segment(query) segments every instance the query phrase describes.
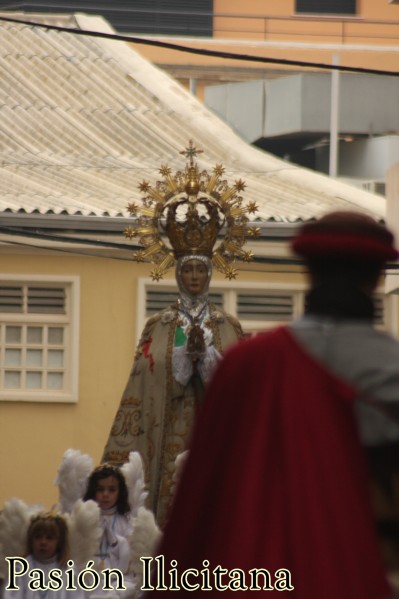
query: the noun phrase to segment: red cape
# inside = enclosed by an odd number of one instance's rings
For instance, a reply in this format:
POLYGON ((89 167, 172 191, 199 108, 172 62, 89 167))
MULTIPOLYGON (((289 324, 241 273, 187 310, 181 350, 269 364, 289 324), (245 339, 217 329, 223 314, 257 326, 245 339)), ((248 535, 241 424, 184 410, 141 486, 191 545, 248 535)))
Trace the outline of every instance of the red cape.
MULTIPOLYGON (((165 585, 170 586, 170 562, 176 559, 179 575, 191 568, 204 569, 203 560, 209 560, 209 579, 213 585, 213 569, 219 565, 229 570, 239 568, 246 573, 255 568, 267 568, 274 583, 276 570, 289 569, 294 589, 289 596, 299 599, 386 599, 390 594, 380 556, 369 502, 365 465, 353 415, 354 389, 331 374, 304 351, 286 328, 280 328, 239 344, 227 353, 210 384, 194 433, 190 451, 158 555, 165 555, 165 585)), ((187 580, 192 584, 204 580, 193 573, 187 580)), ((267 597, 281 597, 281 591, 269 590, 267 597)), ((207 597, 219 596, 220 591, 207 590, 207 597)), ((231 578, 227 575, 220 580, 228 585, 231 578)))

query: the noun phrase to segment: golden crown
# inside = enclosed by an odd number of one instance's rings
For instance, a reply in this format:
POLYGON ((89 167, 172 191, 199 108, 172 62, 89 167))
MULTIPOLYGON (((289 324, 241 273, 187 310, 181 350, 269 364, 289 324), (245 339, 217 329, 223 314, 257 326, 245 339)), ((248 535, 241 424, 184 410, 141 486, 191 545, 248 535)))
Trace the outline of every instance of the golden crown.
POLYGON ((117 466, 108 462, 105 462, 95 467, 91 474, 94 475, 92 474, 98 473, 102 471, 111 470, 115 472, 120 472, 120 468, 117 466))
POLYGON ((247 237, 256 237, 259 233, 259 228, 249 227, 247 214, 256 212, 258 206, 252 201, 246 206, 242 205, 243 198, 238 194, 245 189, 245 182, 238 180, 231 186, 222 178, 225 168, 221 165, 216 165, 211 175, 206 171, 200 172, 198 165, 193 159, 203 151, 195 148, 191 140, 187 149, 181 152, 189 159, 184 171, 177 171, 174 175, 168 166, 162 165, 159 171, 163 178, 153 188, 148 181, 143 181, 139 187, 140 191, 146 194, 140 207, 133 203, 128 205, 128 212, 137 220, 125 229, 125 236, 130 239, 137 237, 143 249, 134 253, 133 258, 140 262, 148 259, 157 266, 151 273, 153 280, 160 280, 168 269, 174 265, 177 258, 186 255, 198 254, 210 257, 216 269, 225 274, 228 279, 236 278, 237 272, 233 265, 237 257, 250 262, 254 253, 242 249, 247 237), (226 232, 223 241, 214 249, 219 232, 224 228, 226 232), (171 247, 167 247, 162 237, 167 236, 171 247))
POLYGON ((55 505, 50 511, 46 511, 40 512, 31 517, 30 522, 32 525, 40 521, 46 521, 53 520, 57 521, 61 520, 65 521, 63 514, 57 511, 56 510, 55 505))

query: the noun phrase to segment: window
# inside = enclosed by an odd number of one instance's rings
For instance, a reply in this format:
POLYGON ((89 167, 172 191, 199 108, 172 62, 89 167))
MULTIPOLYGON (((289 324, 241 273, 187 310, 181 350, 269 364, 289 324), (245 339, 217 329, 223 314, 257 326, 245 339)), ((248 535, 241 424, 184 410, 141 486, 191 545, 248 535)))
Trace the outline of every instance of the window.
POLYGON ((60 279, 54 278, 45 280, 34 277, 25 280, 7 276, 0 276, 0 400, 33 401, 52 401, 71 402, 77 400, 78 343, 78 299, 79 287, 77 278, 60 279))
POLYGON ((288 322, 292 320, 295 310, 294 308, 295 296, 292 292, 269 292, 265 289, 264 291, 244 293, 237 291, 237 316, 240 321, 279 322, 288 322))
MULTIPOLYGON (((214 281, 211 286, 209 297, 210 301, 239 319, 245 333, 252 334, 278 325, 287 323, 300 315, 303 310, 303 286, 247 283, 241 282, 214 281)), ((169 281, 162 281, 155 283, 148 279, 140 279, 139 286, 137 332, 137 342, 143 328, 145 320, 176 301, 178 294, 177 286, 169 281)))
MULTIPOLYGON (((213 36, 213 0, 151 0, 114 0, 107 2, 100 0, 68 0, 67 4, 64 0, 38 0, 33 3, 29 1, 17 0, 11 4, 14 10, 38 13, 50 13, 83 12, 87 14, 101 15, 108 20, 117 31, 133 34, 139 33, 208 36, 213 36)), ((10 2, 6 0, 0 0, 0 10, 10 10, 10 2)))
MULTIPOLYGON (((175 302, 177 298, 177 293, 176 288, 172 290, 153 289, 149 288, 146 291, 145 313, 146 319, 166 308, 175 302)), ((223 308, 223 293, 209 293, 209 300, 217 306, 223 308)))
MULTIPOLYGON (((271 284, 218 281, 212 281, 209 300, 238 318, 245 333, 251 335, 276 326, 289 323, 303 313, 306 285, 290 284, 271 284)), ((176 301, 178 294, 177 286, 169 281, 162 281, 155 283, 149 279, 139 279, 137 333, 137 343, 147 319, 176 301)), ((394 335, 399 335, 399 325, 397 315, 399 311, 399 298, 395 295, 387 295, 380 289, 375 298, 376 311, 375 326, 394 335)))
POLYGON ((331 15, 356 15, 356 0, 296 0, 296 13, 324 14, 331 15))
POLYGON ((398 338, 399 332, 398 312, 399 308, 399 296, 394 294, 387 294, 382 291, 376 292, 375 301, 375 325, 378 329, 386 331, 398 338))

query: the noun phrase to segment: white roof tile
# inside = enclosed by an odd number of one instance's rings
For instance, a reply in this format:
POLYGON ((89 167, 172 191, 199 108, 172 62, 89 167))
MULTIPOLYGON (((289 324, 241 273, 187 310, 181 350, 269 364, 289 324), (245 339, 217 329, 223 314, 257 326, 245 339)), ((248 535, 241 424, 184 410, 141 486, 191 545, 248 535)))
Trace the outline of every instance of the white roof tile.
MULTIPOLYGON (((316 217, 332 209, 363 209, 379 217, 385 216, 385 199, 283 161, 250 146, 166 74, 148 62, 125 43, 0 21, 0 200, 0 211, 80 214, 85 215, 127 215, 126 207, 129 202, 140 201, 139 184, 144 178, 155 184, 161 162, 177 169, 182 167, 181 151, 191 138, 204 152, 199 159, 200 165, 210 170, 216 163, 224 163, 227 178, 246 180, 246 198, 258 202, 260 218, 286 222, 316 217)), ((103 18, 80 15, 60 17, 26 15, 19 13, 19 18, 113 33, 103 18)))

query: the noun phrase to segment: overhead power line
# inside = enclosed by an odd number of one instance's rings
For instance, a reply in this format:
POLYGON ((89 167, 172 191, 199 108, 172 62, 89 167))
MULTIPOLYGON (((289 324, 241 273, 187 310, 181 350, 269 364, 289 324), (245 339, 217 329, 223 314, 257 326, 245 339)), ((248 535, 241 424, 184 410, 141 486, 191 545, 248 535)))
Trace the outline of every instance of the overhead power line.
POLYGON ((0 16, 0 21, 16 23, 20 24, 78 35, 87 36, 152 46, 188 53, 200 55, 241 61, 302 67, 303 68, 313 68, 327 70, 336 70, 342 72, 382 75, 395 77, 399 76, 399 72, 386 70, 365 68, 314 62, 272 58, 221 51, 201 49, 157 40, 152 40, 144 38, 96 31, 73 28, 59 26, 8 17, 0 16))
MULTIPOLYGON (((129 251, 133 253, 135 250, 142 249, 139 245, 103 241, 92 239, 50 234, 37 231, 29 231, 20 227, 9 227, 0 225, 0 233, 21 238, 26 238, 33 241, 15 241, 9 240, 3 243, 42 250, 52 252, 56 251, 68 254, 81 255, 103 258, 103 254, 94 252, 83 251, 81 247, 104 249, 129 251), (50 241, 80 246, 80 248, 74 248, 50 247, 39 245, 34 242, 39 240, 46 241, 50 241)), ((297 267, 303 265, 303 259, 292 257, 253 256, 253 264, 275 266, 297 267)), ((385 265, 385 271, 394 274, 399 274, 399 263, 390 263, 385 265)), ((133 261, 133 258, 119 255, 117 253, 106 257, 116 260, 133 261)), ((285 270, 279 272, 299 272, 296 270, 289 271, 285 270)), ((268 272, 266 269, 262 272, 268 272)), ((245 270, 249 270, 246 266, 245 270)))

